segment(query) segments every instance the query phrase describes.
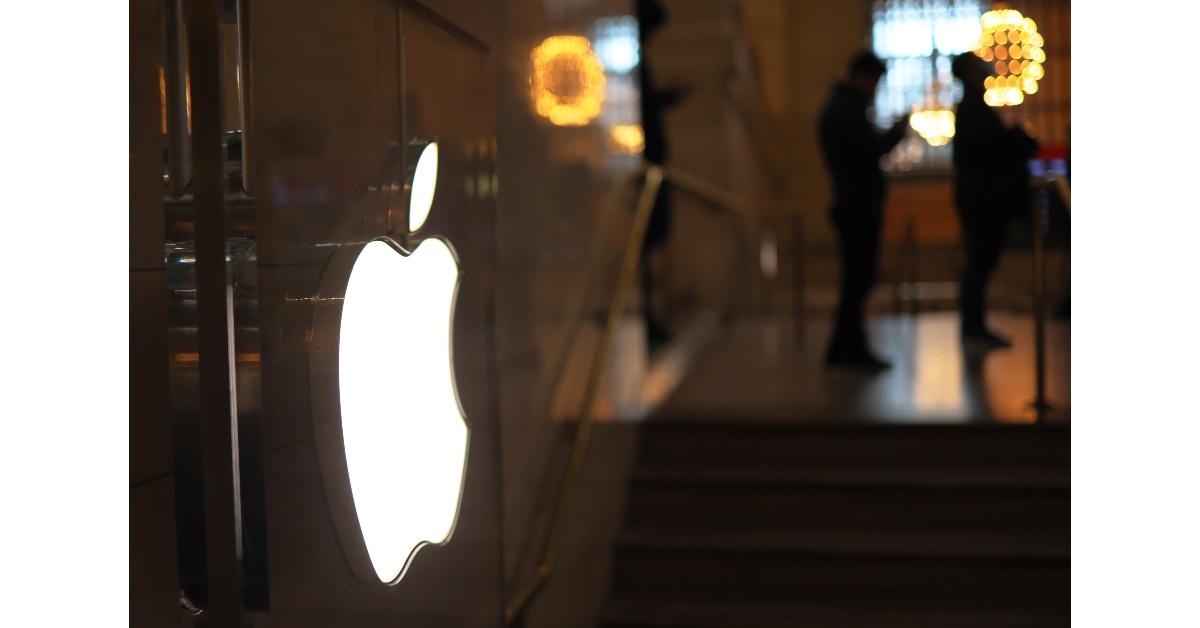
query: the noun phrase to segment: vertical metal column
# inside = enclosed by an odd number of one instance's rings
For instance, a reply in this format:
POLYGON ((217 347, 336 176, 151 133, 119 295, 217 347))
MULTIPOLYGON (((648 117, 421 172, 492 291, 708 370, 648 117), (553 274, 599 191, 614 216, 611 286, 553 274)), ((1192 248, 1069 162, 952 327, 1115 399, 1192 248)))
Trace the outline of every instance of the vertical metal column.
POLYGON ((164 73, 162 78, 167 99, 168 125, 168 156, 166 187, 171 198, 180 198, 187 192, 192 176, 192 163, 191 142, 192 138, 188 40, 189 36, 181 0, 165 0, 163 4, 165 36, 167 40, 164 73))
POLYGON ((910 214, 906 226, 906 243, 908 251, 907 278, 907 296, 910 316, 915 316, 920 313, 919 266, 919 247, 916 235, 915 218, 910 214))
POLYGON ((1046 398, 1045 383, 1046 372, 1045 357, 1045 224, 1048 192, 1040 182, 1036 187, 1036 200, 1032 203, 1033 257, 1031 267, 1035 341, 1035 398, 1031 405, 1035 412, 1038 421, 1044 420, 1052 408, 1046 398))
POLYGON ((793 239, 792 244, 793 266, 793 272, 795 276, 795 330, 797 346, 802 348, 806 345, 807 308, 805 254, 804 248, 805 228, 804 224, 805 214, 801 212, 796 214, 793 220, 793 239))
POLYGON ((240 627, 242 601, 240 484, 233 339, 232 289, 227 264, 228 217, 225 202, 225 184, 221 89, 221 46, 219 26, 221 11, 219 0, 184 0, 189 36, 187 44, 190 59, 193 144, 192 187, 194 202, 200 410, 205 519, 205 534, 208 580, 208 606, 198 618, 198 625, 226 628, 240 627))
POLYGON ((241 147, 242 175, 242 189, 248 195, 253 195, 252 153, 254 149, 252 104, 250 84, 252 86, 250 42, 249 9, 247 0, 236 0, 237 14, 238 54, 239 58, 237 64, 239 75, 236 82, 239 87, 239 101, 241 113, 240 125, 242 130, 241 147))

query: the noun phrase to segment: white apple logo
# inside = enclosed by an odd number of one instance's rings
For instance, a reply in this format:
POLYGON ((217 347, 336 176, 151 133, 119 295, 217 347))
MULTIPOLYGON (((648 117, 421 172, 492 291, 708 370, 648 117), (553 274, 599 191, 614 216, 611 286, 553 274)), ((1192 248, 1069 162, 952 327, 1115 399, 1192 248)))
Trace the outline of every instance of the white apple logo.
MULTIPOLYGON (((452 326, 459 271, 455 255, 443 240, 429 236, 409 254, 390 241, 374 240, 365 245, 354 262, 346 289, 341 317, 338 356, 338 372, 342 434, 353 502, 370 561, 381 582, 398 583, 416 551, 426 543, 444 544, 449 538, 455 522, 464 477, 468 430, 457 395, 452 365, 452 326)), ((409 214, 410 232, 423 225, 432 203, 437 171, 437 144, 431 143, 422 151, 414 173, 409 214)))

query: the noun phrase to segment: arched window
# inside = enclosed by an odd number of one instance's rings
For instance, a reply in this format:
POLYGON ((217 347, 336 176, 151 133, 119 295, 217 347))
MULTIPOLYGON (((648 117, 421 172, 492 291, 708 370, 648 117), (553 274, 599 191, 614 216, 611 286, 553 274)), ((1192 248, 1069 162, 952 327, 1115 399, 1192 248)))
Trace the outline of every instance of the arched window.
MULTIPOLYGON (((872 8, 872 25, 871 38, 873 50, 887 65, 888 71, 878 89, 875 105, 875 120, 884 127, 916 106, 938 105, 951 110, 962 91, 950 76, 950 61, 954 55, 972 50, 977 46, 980 34, 980 17, 986 8, 981 0, 874 0, 872 8)), ((902 170, 947 168, 950 164, 950 146, 930 146, 913 134, 889 158, 888 167, 902 170)))

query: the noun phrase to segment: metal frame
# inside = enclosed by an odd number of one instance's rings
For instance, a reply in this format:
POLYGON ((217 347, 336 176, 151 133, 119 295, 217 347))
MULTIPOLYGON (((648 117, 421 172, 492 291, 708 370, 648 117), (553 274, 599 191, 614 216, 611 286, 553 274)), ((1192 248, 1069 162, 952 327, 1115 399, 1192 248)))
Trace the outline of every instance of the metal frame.
POLYGON ((195 240, 199 365, 199 407, 201 432, 208 602, 204 610, 208 626, 239 626, 242 618, 242 569, 240 481, 232 287, 227 262, 229 219, 226 209, 223 134, 221 115, 221 76, 218 4, 211 0, 184 0, 184 16, 188 32, 186 44, 190 68, 193 167, 190 185, 195 205, 195 240))

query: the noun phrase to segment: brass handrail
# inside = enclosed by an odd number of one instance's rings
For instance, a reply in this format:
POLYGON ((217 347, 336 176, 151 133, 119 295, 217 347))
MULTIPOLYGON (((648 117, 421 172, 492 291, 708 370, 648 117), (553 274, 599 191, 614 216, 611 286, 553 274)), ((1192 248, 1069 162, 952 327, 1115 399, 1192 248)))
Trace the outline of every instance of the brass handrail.
POLYGON ((749 218, 775 218, 798 217, 803 215, 800 204, 796 201, 777 203, 755 203, 745 202, 709 183, 703 179, 674 167, 666 167, 666 178, 673 186, 713 205, 733 211, 749 218))
POLYGON ((664 176, 663 169, 657 165, 646 168, 645 177, 634 216, 631 233, 626 244, 616 290, 610 305, 604 329, 592 362, 581 407, 578 428, 568 461, 567 471, 547 536, 541 560, 531 580, 516 593, 506 610, 506 621, 512 622, 549 578, 561 547, 568 516, 575 497, 576 488, 590 440, 593 424, 593 399, 609 357, 607 348, 626 305, 627 298, 634 281, 645 235, 652 209, 664 176))
MULTIPOLYGON (((593 238, 586 258, 587 262, 583 272, 583 281, 579 282, 571 300, 572 306, 566 317, 568 323, 557 353, 549 371, 550 378, 545 387, 540 407, 542 413, 538 416, 548 417, 551 413, 554 398, 566 369, 566 364, 579 329, 583 321, 587 298, 596 277, 602 257, 600 253, 603 239, 598 236, 593 238)), ((624 186, 634 181, 625 181, 599 217, 597 235, 606 231, 623 199, 624 186)), ((637 176, 642 177, 644 173, 639 171, 637 176)))
POLYGON ((1070 185, 1066 178, 1062 176, 1053 176, 1052 179, 1067 211, 1070 212, 1071 204, 1071 196, 1070 185))
MULTIPOLYGON (((626 306, 636 278, 650 216, 661 187, 667 179, 676 187, 713 205, 746 217, 768 217, 802 216, 797 203, 775 204, 757 204, 745 203, 697 177, 676 169, 657 165, 647 165, 642 172, 643 176, 631 230, 626 242, 616 288, 609 305, 604 328, 589 368, 583 399, 580 403, 577 431, 568 457, 567 468, 544 543, 541 558, 530 579, 515 592, 505 610, 506 620, 510 625, 524 613, 532 599, 546 584, 553 571, 564 540, 569 518, 576 495, 594 424, 594 401, 602 377, 611 358, 610 345, 626 306)), ((583 304, 598 263, 598 237, 593 243, 585 278, 577 295, 577 305, 570 316, 564 340, 557 355, 544 402, 547 415, 583 316, 583 304)), ((606 223, 612 212, 607 210, 601 220, 606 223)))
POLYGON ((1067 211, 1070 212, 1071 198, 1070 183, 1064 176, 1052 174, 1050 175, 1032 177, 1032 183, 1034 188, 1044 190, 1052 190, 1056 191, 1063 202, 1067 211))

